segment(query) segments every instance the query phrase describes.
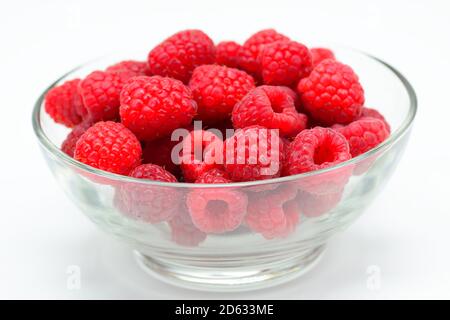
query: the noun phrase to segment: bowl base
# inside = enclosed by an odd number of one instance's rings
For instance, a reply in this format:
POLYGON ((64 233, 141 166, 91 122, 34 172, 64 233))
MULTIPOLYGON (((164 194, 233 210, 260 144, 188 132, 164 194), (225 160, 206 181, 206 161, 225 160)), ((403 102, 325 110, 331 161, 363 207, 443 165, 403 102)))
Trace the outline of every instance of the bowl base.
POLYGON ((137 250, 133 251, 138 265, 149 274, 167 283, 178 286, 190 289, 206 291, 227 292, 245 291, 265 288, 285 283, 302 275, 313 268, 320 259, 326 246, 322 245, 305 252, 305 250, 294 256, 291 255, 287 258, 251 266, 239 267, 193 267, 171 262, 165 259, 161 259, 146 255, 137 250))

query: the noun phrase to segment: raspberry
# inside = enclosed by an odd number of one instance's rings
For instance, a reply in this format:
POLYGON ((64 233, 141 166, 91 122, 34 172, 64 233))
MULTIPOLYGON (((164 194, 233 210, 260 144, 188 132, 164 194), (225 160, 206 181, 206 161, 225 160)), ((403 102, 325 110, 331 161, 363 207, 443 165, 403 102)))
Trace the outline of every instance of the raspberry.
POLYGON ((287 87, 267 86, 260 86, 250 92, 239 102, 234 106, 232 114, 232 121, 235 128, 243 128, 252 125, 259 125, 271 129, 279 129, 281 136, 290 137, 294 136, 307 127, 307 116, 297 112, 292 96, 287 87))
POLYGON ((329 49, 325 48, 319 48, 321 47, 317 48, 311 48, 310 51, 312 58, 312 64, 314 67, 324 60, 326 59, 330 59, 335 60, 335 56, 333 52, 329 49))
POLYGON ((258 59, 260 65, 263 82, 270 85, 278 85, 293 86, 297 84, 299 80, 309 75, 312 69, 312 64, 311 55, 307 47, 295 41, 280 41, 271 44, 265 45, 260 52, 258 59))
MULTIPOLYGON (((127 182, 122 184, 119 189, 119 193, 116 199, 116 203, 121 210, 126 216, 148 223, 158 223, 172 218, 177 212, 180 201, 179 192, 173 188, 159 186, 157 185, 147 185, 127 182)), ((133 169, 129 174, 130 177, 166 182, 177 182, 177 179, 170 173, 158 165, 150 164, 143 164, 133 169)))
POLYGON ((45 110, 55 122, 62 124, 68 127, 73 127, 81 122, 85 111, 82 100, 78 92, 78 86, 81 79, 75 79, 73 80, 67 81, 60 85, 54 87, 48 91, 45 97, 45 110))
POLYGON ((343 64, 333 60, 327 59, 318 64, 308 77, 301 80, 298 85, 297 89, 300 94, 303 106, 311 115, 316 120, 325 125, 332 125, 336 123, 347 124, 355 120, 360 117, 362 107, 364 103, 364 92, 359 82, 358 77, 349 66, 343 64))
POLYGON ((224 167, 229 176, 232 181, 247 181, 268 179, 272 178, 279 177, 283 160, 283 143, 277 134, 272 130, 259 126, 251 126, 236 131, 234 135, 226 140, 223 145, 224 149, 224 167))
POLYGON ((224 41, 219 43, 216 47, 216 63, 219 65, 224 65, 233 68, 239 68, 239 54, 241 49, 241 45, 233 41, 224 41))
POLYGON ((347 126, 336 128, 335 130, 343 135, 347 139, 352 157, 355 157, 375 147, 389 137, 389 133, 383 121, 378 119, 368 117, 364 117, 347 125, 347 126))
POLYGON ((135 76, 147 75, 147 76, 151 75, 150 72, 149 67, 147 62, 138 61, 132 60, 125 60, 111 66, 106 69, 107 72, 122 72, 131 73, 135 76))
POLYGON ((134 168, 140 164, 142 152, 140 143, 131 131, 119 123, 109 121, 107 122, 98 122, 86 131, 77 141, 74 153, 74 158, 79 161, 96 168, 118 174, 126 175, 134 168))
POLYGON ((350 159, 351 155, 349 151, 349 145, 344 136, 329 128, 315 127, 316 128, 304 130, 298 134, 290 145, 287 151, 287 155, 285 167, 288 175, 293 175, 326 168, 333 166, 339 163, 350 159))
POLYGON ((195 182, 196 183, 216 184, 219 183, 230 183, 231 181, 229 178, 227 173, 221 169, 217 168, 215 168, 208 171, 204 172, 199 176, 195 182))
POLYGON ((215 47, 213 42, 206 34, 199 30, 186 30, 177 33, 168 38, 151 50, 148 56, 148 61, 151 73, 157 75, 171 77, 182 81, 187 84, 194 69, 198 66, 205 64, 211 64, 215 62, 215 47))
POLYGON ((391 129, 389 124, 381 113, 375 109, 370 108, 366 107, 363 107, 362 110, 361 117, 358 119, 362 119, 367 117, 379 119, 379 120, 383 121, 385 125, 388 132, 389 134, 391 131, 391 129))
POLYGON ((188 193, 186 201, 187 206, 194 225, 203 232, 210 233, 222 233, 234 230, 239 227, 243 220, 246 213, 248 201, 247 196, 240 191, 227 188, 217 188, 209 189, 195 189, 188 193))
POLYGON ((217 163, 215 155, 222 151, 222 140, 212 133, 204 130, 193 130, 183 141, 183 146, 180 157, 180 164, 184 179, 188 182, 195 182, 199 176, 205 172, 222 166, 218 163, 217 163))
POLYGON ((140 76, 132 79, 124 87, 120 95, 120 115, 122 123, 128 128, 141 140, 151 140, 171 134, 176 129, 190 124, 196 112, 197 106, 195 102, 192 98, 192 93, 183 83, 177 80, 165 77, 155 76, 150 77, 140 76))
POLYGON ((288 87, 284 86, 277 86, 282 89, 286 92, 286 94, 290 96, 294 102, 295 108, 296 106, 297 111, 303 113, 303 109, 301 106, 301 104, 299 96, 295 91, 288 87))
POLYGON ((201 231, 193 224, 190 216, 188 212, 187 213, 187 208, 183 208, 183 210, 180 210, 173 218, 168 221, 171 231, 171 237, 174 242, 180 245, 184 246, 193 247, 197 246, 207 238, 207 234, 201 231))
POLYGON ((119 116, 119 109, 120 103, 119 99, 120 93, 124 85, 134 74, 127 72, 114 72, 94 71, 79 83, 79 90, 88 113, 92 121, 96 122, 102 120, 117 120, 119 116))
POLYGON ((234 106, 234 105, 244 97, 251 89, 256 88, 252 77, 243 71, 225 66, 211 65, 203 65, 195 69, 189 82, 189 86, 198 105, 198 118, 207 123, 212 123, 228 119, 234 106))
POLYGON ((314 194, 306 192, 300 190, 298 194, 298 203, 301 211, 305 216, 310 217, 317 217, 322 215, 328 212, 336 207, 339 203, 342 197, 343 191, 341 190, 334 192, 322 194, 314 194))
POLYGON ((291 39, 279 33, 273 29, 266 29, 258 32, 253 35, 245 42, 240 51, 239 66, 244 70, 256 78, 260 78, 260 67, 257 59, 259 54, 261 50, 265 45, 273 43, 279 41, 287 41, 291 39))
POLYGON ((65 153, 71 157, 75 156, 74 155, 75 148, 76 144, 79 139, 86 131, 86 130, 92 126, 92 123, 89 121, 85 121, 75 126, 63 142, 61 146, 61 150, 65 153))
MULTIPOLYGON (((351 158, 348 142, 343 135, 329 128, 316 127, 312 129, 307 129, 299 133, 291 143, 287 149, 285 163, 283 169, 284 175, 293 175, 326 168, 330 167, 347 160, 351 158)), ((351 174, 352 167, 348 166, 314 176, 305 177, 298 179, 297 183, 304 191, 321 194, 325 192, 329 192, 342 189, 347 182, 351 174)))
POLYGON ((248 227, 255 232, 260 233, 267 239, 286 236, 293 231, 299 220, 299 209, 295 199, 297 194, 296 189, 289 185, 283 185, 274 190, 255 194, 249 199, 248 210, 245 220, 248 227))
POLYGON ((153 164, 142 164, 132 170, 129 174, 130 177, 141 179, 146 179, 167 182, 177 182, 177 179, 169 172, 163 168, 157 165, 153 164))

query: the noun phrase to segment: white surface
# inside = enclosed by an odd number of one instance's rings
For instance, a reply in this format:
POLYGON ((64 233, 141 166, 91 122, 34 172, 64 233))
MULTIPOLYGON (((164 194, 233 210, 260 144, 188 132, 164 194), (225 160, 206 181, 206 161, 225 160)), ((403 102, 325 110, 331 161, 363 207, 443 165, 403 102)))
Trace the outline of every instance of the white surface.
POLYGON ((1 157, 0 298, 238 298, 294 299, 315 298, 450 298, 450 222, 449 195, 450 165, 449 138, 450 108, 449 104, 450 46, 447 35, 450 31, 450 7, 448 1, 377 1, 370 4, 363 1, 256 1, 140 1, 129 0, 114 4, 110 1, 3 1, 0 5, 0 90, 2 117, 0 129, 1 157), (390 62, 406 75, 416 89, 419 100, 419 111, 409 146, 396 173, 381 195, 360 219, 345 232, 332 239, 328 251, 317 268, 303 278, 280 287, 250 293, 227 295, 196 292, 171 287, 147 276, 136 266, 129 251, 123 245, 101 233, 65 197, 53 179, 40 154, 31 127, 31 112, 34 101, 45 87, 64 72, 84 61, 127 46, 151 48, 146 38, 161 38, 186 27, 202 28, 217 40, 241 33, 240 41, 256 30, 266 27, 274 27, 290 35, 337 42, 365 50, 390 62), (67 270, 72 264, 81 267, 81 288, 76 291, 67 289, 67 270), (367 285, 372 265, 380 271, 381 283, 379 289, 367 285))

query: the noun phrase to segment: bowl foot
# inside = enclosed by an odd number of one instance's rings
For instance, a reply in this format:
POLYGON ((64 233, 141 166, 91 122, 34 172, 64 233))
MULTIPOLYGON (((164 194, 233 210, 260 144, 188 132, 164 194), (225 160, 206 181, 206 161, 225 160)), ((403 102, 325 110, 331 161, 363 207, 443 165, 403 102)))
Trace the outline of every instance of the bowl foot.
POLYGON ((162 259, 147 255, 135 250, 134 255, 140 267, 149 274, 167 283, 190 289, 208 291, 227 292, 255 290, 277 285, 287 282, 304 274, 313 268, 319 260, 326 246, 322 245, 307 251, 302 251, 295 255, 290 252, 290 255, 284 259, 276 259, 276 261, 263 261, 256 264, 246 265, 234 265, 236 266, 224 265, 221 268, 219 263, 215 263, 213 267, 197 266, 193 266, 169 261, 168 259, 162 259))

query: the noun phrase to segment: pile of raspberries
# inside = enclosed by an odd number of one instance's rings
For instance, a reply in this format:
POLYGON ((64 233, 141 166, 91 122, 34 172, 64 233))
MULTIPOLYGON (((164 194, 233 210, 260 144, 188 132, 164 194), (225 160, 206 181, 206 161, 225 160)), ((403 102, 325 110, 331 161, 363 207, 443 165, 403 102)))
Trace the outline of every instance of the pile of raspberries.
MULTIPOLYGON (((49 90, 45 97, 45 110, 55 121, 72 129, 61 147, 64 152, 78 161, 99 169, 131 177, 169 182, 214 183, 227 183, 260 180, 298 174, 329 167, 357 156, 375 147, 390 135, 390 126, 377 110, 365 106, 364 91, 357 76, 351 67, 338 61, 331 50, 324 48, 310 48, 272 29, 265 29, 254 34, 241 45, 230 40, 216 44, 201 30, 187 30, 176 33, 163 41, 149 52, 147 61, 125 60, 102 70, 93 71, 83 79, 70 80, 49 90), (183 141, 175 163, 172 150, 180 141, 173 141, 172 134, 176 129, 184 129, 183 141), (250 159, 255 147, 269 150, 259 157, 250 159), (200 158, 194 153, 198 140, 205 151, 200 158), (229 155, 239 158, 240 162, 224 161, 229 155), (200 119, 203 127, 197 128, 193 124, 200 119), (229 136, 227 129, 234 129, 229 136)), ((204 231, 232 230, 239 223, 214 227, 200 219, 195 225, 204 231)), ((189 207, 200 212, 199 202, 191 196, 186 201, 189 207)), ((309 191, 320 194, 320 183, 311 182, 309 191)), ((257 221, 253 221, 250 207, 248 213, 247 225, 257 227, 257 221)))

